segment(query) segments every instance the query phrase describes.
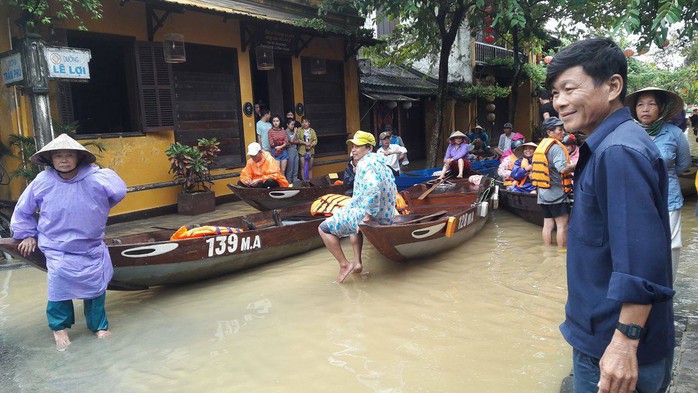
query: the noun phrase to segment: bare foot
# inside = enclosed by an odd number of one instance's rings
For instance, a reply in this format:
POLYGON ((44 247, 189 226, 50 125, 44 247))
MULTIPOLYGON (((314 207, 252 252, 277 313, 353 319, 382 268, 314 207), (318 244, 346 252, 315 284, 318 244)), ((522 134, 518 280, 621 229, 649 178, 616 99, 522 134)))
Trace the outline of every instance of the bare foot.
POLYGON ((97 337, 98 338, 100 339, 109 337, 110 335, 111 337, 111 332, 110 332, 107 330, 100 330, 95 333, 97 337))
POLYGON ((57 350, 60 351, 64 351, 71 343, 66 329, 63 330, 53 331, 54 337, 56 344, 57 350))
POLYGON ((351 274, 355 267, 351 264, 347 264, 346 266, 340 266, 340 273, 338 278, 335 282, 335 283, 340 284, 344 281, 349 274, 351 274))

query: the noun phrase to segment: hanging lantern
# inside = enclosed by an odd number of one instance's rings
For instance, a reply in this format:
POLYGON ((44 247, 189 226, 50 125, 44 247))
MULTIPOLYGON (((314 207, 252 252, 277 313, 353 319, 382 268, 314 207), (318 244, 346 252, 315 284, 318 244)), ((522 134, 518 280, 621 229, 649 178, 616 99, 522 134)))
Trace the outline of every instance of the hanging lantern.
POLYGON ((496 108, 496 105, 492 103, 486 105, 486 110, 490 112, 494 112, 496 108))
POLYGON ((491 44, 493 44, 495 41, 495 37, 492 35, 486 35, 484 39, 486 43, 491 44))
POLYGON ((485 77, 485 81, 486 81, 488 85, 493 85, 496 80, 494 76, 490 74, 485 77))
POLYGON ((487 120, 491 122, 494 122, 496 118, 496 115, 493 113, 488 113, 486 117, 487 120))
POLYGON ((486 101, 490 102, 494 102, 496 98, 495 96, 487 96, 485 97, 486 101))
POLYGON ((491 16, 487 15, 484 19, 485 24, 489 25, 490 24, 491 24, 493 20, 491 16))
POLYGON ((270 70, 274 69, 274 56, 273 49, 271 46, 261 45, 256 47, 255 54, 256 52, 256 61, 258 70, 270 70))
POLYGON ((489 5, 484 8, 484 12, 488 15, 490 15, 492 10, 492 6, 489 5))
POLYGON ((398 104, 397 103, 396 101, 387 101, 385 105, 387 108, 392 109, 396 108, 398 104))
POLYGON ((639 55, 643 55, 649 52, 649 49, 647 48, 643 48, 639 49, 638 53, 639 55))
POLYGON ((326 62, 324 58, 313 58, 311 61, 310 72, 314 75, 321 75, 326 74, 326 62))
POLYGON ((163 35, 163 45, 164 61, 167 63, 181 63, 186 62, 186 55, 185 50, 184 37, 182 34, 174 33, 168 33, 163 35))
POLYGON ((494 32, 494 28, 492 26, 488 26, 484 28, 484 32, 488 34, 492 34, 494 32))
POLYGON ((402 106, 405 110, 409 110, 412 106, 412 102, 410 101, 404 101, 403 103, 402 101, 402 106))
POLYGON ((662 44, 662 47, 666 48, 666 47, 670 45, 670 41, 669 40, 665 40, 662 44))
POLYGON ((553 56, 547 55, 549 56, 545 56, 544 59, 543 59, 546 64, 550 64, 553 59, 553 56))
POLYGON ((630 48, 626 48, 623 53, 627 57, 631 57, 635 54, 634 50, 630 48))

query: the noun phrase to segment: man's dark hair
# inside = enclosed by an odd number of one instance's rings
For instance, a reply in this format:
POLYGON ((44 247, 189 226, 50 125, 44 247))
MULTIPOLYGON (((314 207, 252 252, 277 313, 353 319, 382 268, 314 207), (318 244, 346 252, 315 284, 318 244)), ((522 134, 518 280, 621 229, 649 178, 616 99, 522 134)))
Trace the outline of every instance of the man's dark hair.
POLYGON ((306 121, 311 122, 310 118, 307 116, 303 116, 301 119, 301 121, 306 121))
POLYGON ((615 74, 619 74, 623 81, 623 87, 619 99, 624 102, 627 92, 627 60, 622 50, 611 40, 607 38, 594 38, 575 42, 568 46, 555 55, 552 61, 548 66, 545 84, 547 89, 551 90, 553 84, 561 74, 567 70, 576 66, 581 66, 585 73, 593 79, 595 86, 599 86, 615 74))
POLYGON ((261 107, 260 110, 260 116, 262 117, 269 113, 270 113, 270 109, 267 107, 261 107))

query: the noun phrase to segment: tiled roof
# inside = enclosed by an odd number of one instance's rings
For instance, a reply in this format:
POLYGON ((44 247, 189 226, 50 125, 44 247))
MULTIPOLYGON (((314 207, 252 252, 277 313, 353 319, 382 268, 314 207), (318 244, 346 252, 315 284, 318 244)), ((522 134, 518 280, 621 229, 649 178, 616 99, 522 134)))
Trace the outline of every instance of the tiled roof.
POLYGON ((404 67, 391 66, 380 68, 371 65, 369 59, 359 59, 361 91, 368 93, 396 93, 410 95, 436 95, 437 85, 417 71, 404 67))

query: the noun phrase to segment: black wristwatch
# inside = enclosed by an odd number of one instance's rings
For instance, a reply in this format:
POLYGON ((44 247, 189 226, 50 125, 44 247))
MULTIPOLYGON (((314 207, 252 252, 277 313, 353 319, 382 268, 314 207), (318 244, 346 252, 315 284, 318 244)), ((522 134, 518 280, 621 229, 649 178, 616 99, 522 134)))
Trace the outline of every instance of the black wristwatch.
POLYGON ((639 339, 641 335, 643 328, 636 324, 624 324, 618 321, 616 328, 618 330, 631 339, 639 339))

